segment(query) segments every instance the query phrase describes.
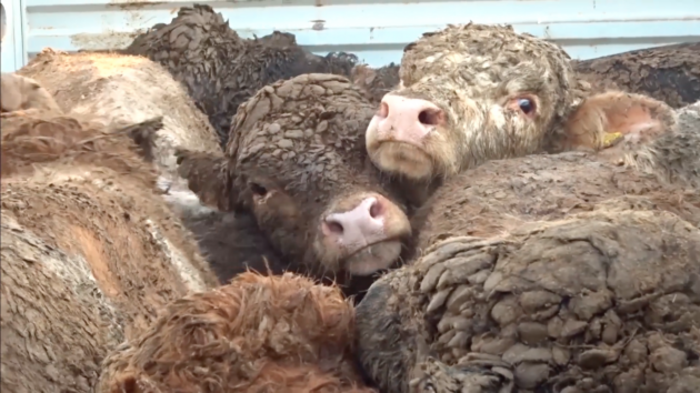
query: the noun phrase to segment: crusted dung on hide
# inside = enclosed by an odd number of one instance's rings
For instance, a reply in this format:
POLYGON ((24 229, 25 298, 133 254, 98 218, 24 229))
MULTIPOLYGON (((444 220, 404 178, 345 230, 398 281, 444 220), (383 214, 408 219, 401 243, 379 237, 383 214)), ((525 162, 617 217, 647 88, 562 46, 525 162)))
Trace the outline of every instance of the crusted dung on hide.
POLYGON ((694 103, 700 99, 700 43, 696 42, 662 46, 626 52, 588 60, 573 60, 572 64, 579 77, 591 83, 594 91, 602 91, 612 89, 647 95, 664 102, 674 108, 678 108, 694 103))
MULTIPOLYGON (((159 188, 164 191, 163 197, 171 208, 178 214, 187 228, 195 234, 203 252, 212 258, 210 262, 215 265, 221 262, 217 256, 222 254, 233 255, 240 249, 236 243, 223 246, 211 228, 203 227, 202 222, 209 222, 214 212, 202 205, 188 188, 186 181, 178 176, 175 150, 181 148, 215 153, 221 151, 215 132, 205 115, 197 108, 182 86, 161 66, 143 57, 112 53, 84 53, 70 54, 46 50, 41 53, 19 72, 37 78, 54 94, 65 110, 72 114, 96 116, 108 123, 140 121, 162 116, 163 128, 157 133, 150 156, 160 169, 159 188)), ((247 229, 238 224, 235 228, 218 226, 222 230, 236 229, 239 233, 228 236, 246 238, 247 229)), ((225 262, 235 269, 243 265, 244 261, 231 258, 225 262)))
POLYGON ((348 76, 357 59, 354 55, 342 54, 330 54, 325 57, 316 56, 299 46, 292 34, 275 31, 271 35, 251 40, 241 39, 220 13, 216 13, 209 5, 196 4, 192 7, 182 7, 175 18, 168 24, 157 24, 147 32, 137 37, 125 52, 131 54, 144 56, 161 64, 170 71, 177 80, 182 82, 199 107, 205 112, 218 134, 222 147, 226 145, 232 119, 241 103, 253 96, 260 88, 277 81, 308 73, 332 73, 348 76))
POLYGON ((279 276, 264 277, 253 273, 245 273, 236 277, 230 284, 208 292, 187 296, 170 304, 151 328, 137 339, 120 346, 105 362, 97 393, 110 393, 221 392, 350 393, 369 393, 375 391, 362 385, 353 356, 354 312, 352 305, 344 300, 338 288, 319 285, 307 278, 289 273, 279 276))
POLYGON ((529 223, 500 238, 450 237, 431 246, 415 264, 389 273, 375 283, 357 308, 359 355, 366 372, 386 391, 408 393, 411 377, 429 365, 436 369, 449 369, 450 373, 433 373, 422 379, 436 386, 452 383, 444 392, 492 392, 499 391, 454 384, 455 374, 472 381, 479 376, 493 384, 498 369, 502 388, 513 382, 519 392, 640 392, 693 392, 700 380, 700 332, 696 323, 700 318, 700 229, 665 211, 601 210, 570 215, 565 220, 529 223), (420 351, 422 341, 429 347, 420 351))
POLYGON ((179 158, 181 174, 189 180, 189 186, 203 202, 222 211, 244 212, 255 217, 259 230, 290 265, 290 269, 337 280, 344 284, 354 276, 368 276, 397 262, 401 251, 400 240, 411 233, 408 219, 389 190, 385 190, 378 172, 367 160, 362 135, 373 109, 361 92, 345 77, 327 74, 307 74, 266 86, 240 107, 233 123, 231 137, 225 155, 183 151, 179 158), (367 234, 366 245, 360 235, 351 240, 358 240, 356 249, 344 248, 349 242, 335 242, 334 237, 343 235, 344 227, 332 231, 324 227, 328 218, 352 211, 361 222, 346 222, 351 233, 367 234), (379 209, 363 211, 356 209, 368 208, 373 198, 379 209), (372 221, 372 214, 381 215, 381 220, 372 221))
POLYGON ((527 222, 534 221, 563 219, 571 214, 590 211, 598 208, 621 209, 665 210, 678 215, 692 224, 700 226, 700 196, 695 191, 663 184, 656 176, 602 160, 590 153, 576 152, 567 152, 554 155, 535 155, 514 159, 493 161, 454 177, 445 183, 415 215, 412 220, 413 229, 418 231, 417 245, 419 249, 424 249, 443 237, 451 235, 467 235, 485 238, 502 235, 527 222))
POLYGON ((448 27, 437 32, 427 33, 404 49, 400 70, 401 85, 383 98, 381 108, 367 129, 368 149, 374 162, 384 171, 400 173, 415 180, 452 175, 491 159, 514 157, 535 152, 544 148, 545 142, 562 132, 567 118, 582 101, 586 92, 577 85, 567 54, 557 45, 526 34, 518 34, 509 26, 470 24, 448 27), (523 114, 518 104, 521 99, 529 100, 532 111, 523 114))
POLYGON ((628 166, 649 173, 655 174, 663 182, 688 186, 690 188, 696 190, 700 189, 700 145, 700 100, 696 103, 686 106, 676 110, 677 124, 673 131, 662 134, 655 140, 639 149, 634 146, 626 151, 621 161, 628 166))

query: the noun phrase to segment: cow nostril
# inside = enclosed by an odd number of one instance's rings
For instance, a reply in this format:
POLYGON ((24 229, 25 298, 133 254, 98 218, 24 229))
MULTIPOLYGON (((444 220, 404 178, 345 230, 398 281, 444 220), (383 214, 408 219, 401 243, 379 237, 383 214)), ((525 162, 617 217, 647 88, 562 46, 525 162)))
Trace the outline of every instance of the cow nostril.
POLYGON ((344 229, 343 227, 339 222, 331 220, 325 220, 324 224, 326 228, 329 233, 340 234, 344 233, 344 229))
POLYGON ((383 209, 384 211, 383 205, 377 200, 375 200, 371 206, 369 212, 371 217, 373 218, 377 218, 383 214, 383 209))
POLYGON ((425 109, 419 113, 418 119, 421 124, 435 126, 439 124, 441 116, 441 111, 438 109, 425 109))
POLYGON ((387 103, 383 102, 380 103, 380 108, 377 114, 381 117, 384 118, 388 117, 389 113, 389 107, 387 103))

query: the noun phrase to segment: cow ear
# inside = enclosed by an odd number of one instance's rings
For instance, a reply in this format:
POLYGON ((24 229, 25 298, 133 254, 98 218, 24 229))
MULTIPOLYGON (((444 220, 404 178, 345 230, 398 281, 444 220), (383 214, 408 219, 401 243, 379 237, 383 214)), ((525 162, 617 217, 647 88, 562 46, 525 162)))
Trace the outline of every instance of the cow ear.
POLYGON ((598 150, 611 148, 629 150, 637 146, 645 145, 674 128, 676 119, 673 109, 663 102, 659 101, 647 96, 616 91, 610 91, 589 96, 576 108, 572 112, 566 122, 565 129, 565 147, 570 150, 580 148, 598 150))
POLYGON ((181 149, 175 152, 177 158, 178 168, 178 172, 183 178, 187 179, 189 189, 198 196, 202 204, 218 209, 220 211, 232 211, 237 197, 232 179, 232 172, 229 164, 229 160, 221 154, 197 152, 181 149))

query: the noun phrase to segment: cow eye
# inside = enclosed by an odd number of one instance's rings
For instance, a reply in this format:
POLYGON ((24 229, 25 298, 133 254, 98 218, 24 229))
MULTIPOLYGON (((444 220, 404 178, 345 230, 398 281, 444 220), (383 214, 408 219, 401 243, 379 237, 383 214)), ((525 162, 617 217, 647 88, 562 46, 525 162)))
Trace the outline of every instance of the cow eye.
POLYGON ((534 109, 534 105, 532 101, 530 99, 526 98, 520 98, 518 101, 518 105, 522 111, 526 114, 530 114, 534 109))

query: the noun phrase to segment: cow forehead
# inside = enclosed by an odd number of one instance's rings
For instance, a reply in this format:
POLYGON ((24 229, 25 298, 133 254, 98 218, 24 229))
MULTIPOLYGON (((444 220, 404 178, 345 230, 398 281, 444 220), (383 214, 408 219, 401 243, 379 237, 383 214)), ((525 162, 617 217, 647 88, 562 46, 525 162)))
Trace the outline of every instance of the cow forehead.
POLYGON ((504 57, 513 56, 517 57, 537 56, 569 58, 565 52, 555 44, 528 34, 519 34, 507 27, 484 25, 451 26, 439 32, 427 35, 408 47, 406 53, 416 53, 429 55, 444 52, 466 53, 473 56, 480 55, 494 58, 500 55, 504 57))
POLYGON ((248 170, 274 181, 278 185, 294 193, 320 192, 325 193, 335 193, 358 183, 368 182, 362 174, 364 153, 363 122, 341 113, 326 114, 325 119, 309 124, 302 121, 266 121, 253 127, 240 137, 237 158, 237 167, 244 171, 248 170))
POLYGON ((489 79, 493 84, 508 78, 538 75, 545 73, 550 77, 567 72, 570 67, 568 55, 560 48, 554 44, 528 35, 520 35, 507 28, 495 26, 472 25, 460 27, 451 27, 440 32, 421 39, 407 49, 402 60, 402 78, 404 85, 414 83, 429 74, 442 74, 459 70, 464 81, 489 79))

